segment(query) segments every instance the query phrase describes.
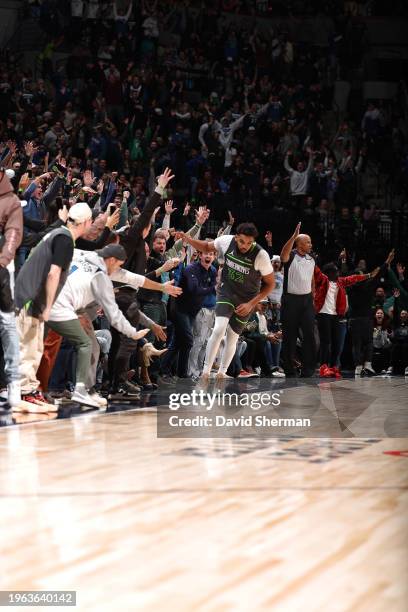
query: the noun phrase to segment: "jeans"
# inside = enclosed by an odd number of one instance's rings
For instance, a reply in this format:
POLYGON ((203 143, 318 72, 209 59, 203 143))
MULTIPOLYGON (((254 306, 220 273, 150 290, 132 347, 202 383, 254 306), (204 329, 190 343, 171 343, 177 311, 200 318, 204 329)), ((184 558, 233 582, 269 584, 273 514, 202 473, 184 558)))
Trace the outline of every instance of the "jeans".
POLYGON ((0 337, 3 349, 5 367, 4 368, 5 380, 7 384, 11 382, 19 380, 19 363, 20 359, 19 348, 19 337, 17 332, 16 323, 14 312, 7 313, 0 311, 0 337))
POLYGON ((279 367, 280 359, 281 346, 282 346, 281 342, 273 343, 268 340, 265 345, 265 352, 267 360, 269 366, 274 367, 279 367))
MULTIPOLYGON (((112 335, 110 331, 106 329, 96 330, 95 335, 100 347, 100 350, 103 356, 107 357, 111 348, 112 340, 112 335)), ((96 381, 99 385, 103 382, 103 378, 104 370, 103 366, 100 361, 98 364, 96 376, 96 381)))
POLYGON ((175 332, 169 349, 163 360, 162 367, 163 373, 170 374, 175 365, 178 356, 178 367, 177 372, 179 377, 184 378, 188 377, 188 364, 190 352, 193 345, 193 325, 195 317, 189 313, 176 312, 174 320, 175 332))
POLYGON ((199 376, 203 368, 207 341, 211 334, 215 318, 215 309, 202 308, 194 319, 193 328, 193 346, 190 353, 188 372, 190 376, 199 376))

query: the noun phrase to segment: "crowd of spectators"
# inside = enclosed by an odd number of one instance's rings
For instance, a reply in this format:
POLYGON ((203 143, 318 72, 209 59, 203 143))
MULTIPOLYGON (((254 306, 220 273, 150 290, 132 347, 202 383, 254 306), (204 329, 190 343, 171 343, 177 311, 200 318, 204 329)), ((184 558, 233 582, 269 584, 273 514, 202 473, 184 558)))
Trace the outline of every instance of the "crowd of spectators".
MULTIPOLYGON (((398 124, 401 110, 398 102, 369 101, 357 117, 342 119, 337 125, 333 111, 333 83, 351 59, 343 43, 347 26, 369 3, 373 11, 379 2, 259 2, 229 1, 209 3, 144 1, 107 2, 72 0, 71 4, 48 1, 30 3, 30 12, 47 35, 47 44, 41 54, 37 74, 22 65, 19 56, 5 49, 0 60, 0 156, 23 206, 24 236, 15 261, 17 273, 32 250, 50 228, 59 227, 66 219, 66 210, 76 202, 88 202, 95 222, 84 238, 100 246, 114 239, 112 232, 125 228, 147 209, 157 177, 170 167, 175 177, 166 193, 170 203, 156 211, 156 223, 162 233, 151 234, 149 266, 137 273, 153 272, 164 261, 166 252, 178 256, 176 230, 189 230, 198 216, 201 236, 216 234, 228 225, 249 219, 255 221, 268 244, 269 229, 274 229, 274 251, 278 253, 286 236, 300 219, 303 231, 310 233, 320 260, 330 261, 345 248, 350 268, 357 268, 359 259, 375 260, 372 246, 379 241, 379 210, 365 200, 360 180, 370 162, 390 172, 390 178, 406 189, 408 182, 408 156, 406 139, 398 124), (220 11, 306 15, 326 12, 336 17, 326 46, 295 42, 288 30, 227 25, 220 11), (59 51, 65 60, 57 61, 59 51)), ((267 348, 268 365, 279 367, 279 355, 267 348)), ((151 315, 151 305, 164 302, 143 298, 151 315)), ((274 320, 267 333, 280 333, 274 320)), ((146 370, 143 384, 152 384, 146 370)), ((392 290, 387 277, 384 289, 392 290)), ((165 314, 156 323, 166 324, 165 314)))

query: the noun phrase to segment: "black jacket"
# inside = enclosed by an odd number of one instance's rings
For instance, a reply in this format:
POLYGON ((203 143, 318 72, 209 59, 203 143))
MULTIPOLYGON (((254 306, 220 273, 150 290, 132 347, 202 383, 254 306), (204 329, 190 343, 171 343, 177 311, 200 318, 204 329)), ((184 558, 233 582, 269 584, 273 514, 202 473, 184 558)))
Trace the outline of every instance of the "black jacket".
POLYGON ((120 236, 120 243, 125 249, 128 257, 123 267, 128 270, 137 274, 144 275, 146 266, 146 256, 144 240, 142 235, 144 230, 149 224, 154 211, 161 203, 161 197, 158 193, 154 192, 144 207, 141 213, 134 224, 130 228, 127 233, 120 236))

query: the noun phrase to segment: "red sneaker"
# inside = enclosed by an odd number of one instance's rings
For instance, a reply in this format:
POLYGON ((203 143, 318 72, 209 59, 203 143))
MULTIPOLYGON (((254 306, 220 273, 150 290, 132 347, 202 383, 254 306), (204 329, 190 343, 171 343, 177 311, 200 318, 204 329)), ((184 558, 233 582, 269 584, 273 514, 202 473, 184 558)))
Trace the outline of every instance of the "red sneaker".
POLYGON ((322 377, 326 377, 326 373, 329 369, 327 364, 322 364, 319 369, 319 376, 322 377))
POLYGON ((26 402, 27 402, 39 405, 48 404, 48 403, 45 399, 40 391, 33 391, 33 392, 26 394, 22 394, 22 399, 26 402))
POLYGON ((238 376, 238 378, 251 378, 255 375, 245 370, 241 370, 238 376))
POLYGON ((334 367, 333 370, 334 377, 337 379, 342 379, 342 375, 339 368, 338 367, 334 367))

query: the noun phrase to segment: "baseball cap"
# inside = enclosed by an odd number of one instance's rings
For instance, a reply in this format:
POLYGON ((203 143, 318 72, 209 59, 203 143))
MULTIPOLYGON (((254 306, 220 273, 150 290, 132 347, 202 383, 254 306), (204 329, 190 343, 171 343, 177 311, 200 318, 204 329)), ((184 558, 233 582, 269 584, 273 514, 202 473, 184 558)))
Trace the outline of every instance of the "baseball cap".
POLYGON ((69 215, 68 220, 73 221, 77 223, 81 223, 86 221, 92 218, 92 211, 88 204, 84 202, 78 202, 72 206, 69 210, 69 215))
POLYGON ((126 261, 127 257, 124 247, 118 244, 110 244, 95 252, 102 258, 106 258, 113 257, 121 261, 126 261))
POLYGON ((272 264, 274 262, 280 262, 281 260, 279 255, 273 255, 271 259, 272 264))

